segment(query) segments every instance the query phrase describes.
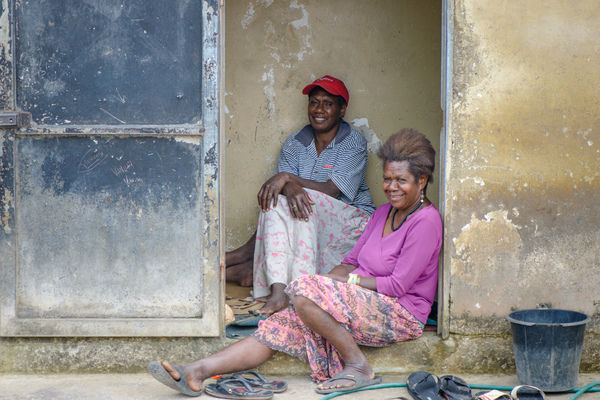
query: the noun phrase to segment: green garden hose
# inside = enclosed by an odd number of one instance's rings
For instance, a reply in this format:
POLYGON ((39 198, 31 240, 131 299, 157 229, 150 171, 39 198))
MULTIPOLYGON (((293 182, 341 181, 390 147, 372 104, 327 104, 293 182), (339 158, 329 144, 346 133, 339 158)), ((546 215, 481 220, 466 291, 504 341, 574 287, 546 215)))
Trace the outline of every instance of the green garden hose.
MULTIPOLYGON (((349 393, 370 390, 389 388, 401 388, 406 387, 406 383, 389 383, 387 384, 379 384, 344 392, 331 393, 324 396, 319 400, 326 400, 349 393)), ((600 381, 589 384, 582 388, 575 388, 562 393, 576 393, 568 400, 574 400, 584 393, 589 392, 600 392, 600 388, 593 388, 596 386, 600 386, 600 381)), ((487 385, 469 384, 470 389, 495 390, 506 391, 510 392, 513 388, 513 386, 501 386, 487 385)))

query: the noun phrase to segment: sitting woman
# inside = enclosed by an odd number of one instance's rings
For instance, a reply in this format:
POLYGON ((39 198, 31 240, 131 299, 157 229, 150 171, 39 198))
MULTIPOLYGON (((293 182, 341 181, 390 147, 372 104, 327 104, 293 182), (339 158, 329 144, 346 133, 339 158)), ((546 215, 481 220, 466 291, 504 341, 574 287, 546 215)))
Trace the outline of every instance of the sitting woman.
POLYGON ((442 224, 440 214, 425 195, 427 185, 433 178, 435 151, 426 137, 417 131, 405 129, 392 136, 377 152, 384 164, 383 189, 389 202, 376 210, 364 233, 346 258, 328 274, 300 276, 289 284, 286 290, 291 299, 292 306, 277 312, 261 323, 254 334, 204 359, 188 364, 173 366, 165 362, 152 362, 148 368, 155 378, 173 388, 189 395, 200 395, 203 380, 214 375, 246 370, 256 367, 265 362, 279 350, 309 362, 313 380, 320 382, 316 389, 318 393, 343 392, 381 382, 357 345, 382 346, 420 337, 435 296, 438 272, 438 258, 442 242, 442 224))
POLYGON ((265 182, 258 193, 258 202, 261 209, 257 231, 246 244, 235 250, 226 254, 226 280, 236 282, 243 286, 253 285, 253 297, 269 299, 259 313, 271 314, 287 306, 290 301, 283 291, 288 283, 300 275, 328 273, 352 248, 364 230, 370 216, 375 209, 365 178, 367 163, 367 143, 363 136, 343 120, 349 99, 349 94, 343 82, 330 76, 325 76, 304 87, 302 93, 308 96, 308 117, 310 124, 287 138, 279 155, 278 173, 265 182))

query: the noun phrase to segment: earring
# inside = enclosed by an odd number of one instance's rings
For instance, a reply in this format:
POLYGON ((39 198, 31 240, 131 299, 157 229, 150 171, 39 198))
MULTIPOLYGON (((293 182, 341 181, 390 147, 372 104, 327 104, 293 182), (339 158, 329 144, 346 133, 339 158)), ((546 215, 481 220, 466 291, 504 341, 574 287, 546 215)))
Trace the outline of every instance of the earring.
POLYGON ((422 204, 424 202, 424 198, 425 198, 423 191, 421 191, 421 200, 420 200, 422 204))

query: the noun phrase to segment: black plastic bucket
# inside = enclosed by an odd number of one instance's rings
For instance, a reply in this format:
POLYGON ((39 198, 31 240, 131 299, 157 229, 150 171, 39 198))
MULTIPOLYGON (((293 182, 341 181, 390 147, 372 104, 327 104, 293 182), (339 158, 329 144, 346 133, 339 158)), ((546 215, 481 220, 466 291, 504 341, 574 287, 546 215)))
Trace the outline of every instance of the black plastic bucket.
POLYGON ((586 324, 590 319, 587 315, 579 312, 556 309, 539 308, 512 312, 506 317, 511 324, 514 354, 518 379, 521 384, 536 386, 544 391, 553 392, 567 391, 576 387, 586 324))

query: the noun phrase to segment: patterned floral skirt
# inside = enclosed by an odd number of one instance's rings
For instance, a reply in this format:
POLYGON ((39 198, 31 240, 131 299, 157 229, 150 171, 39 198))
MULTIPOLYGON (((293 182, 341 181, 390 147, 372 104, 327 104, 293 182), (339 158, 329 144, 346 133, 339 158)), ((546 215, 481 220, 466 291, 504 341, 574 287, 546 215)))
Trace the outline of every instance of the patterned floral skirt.
POLYGON ((326 273, 341 262, 352 249, 366 227, 370 215, 364 211, 318 191, 305 189, 311 199, 315 203, 312 207, 313 212, 308 221, 294 220, 291 216, 286 196, 279 195, 276 207, 267 212, 261 212, 259 217, 254 256, 253 296, 258 299, 270 295, 270 288, 273 283, 282 283, 286 285, 299 276, 326 273))
MULTIPOLYGON (((358 344, 369 346, 380 347, 397 342, 418 338, 424 333, 420 322, 397 302, 397 298, 389 297, 353 284, 339 282, 327 277, 316 275, 308 275, 297 278, 288 285, 286 291, 291 298, 298 295, 308 298, 333 317, 349 331, 358 344)), ((258 341, 272 349, 289 354, 309 363, 312 371, 311 378, 316 382, 324 381, 343 370, 343 360, 335 348, 323 337, 311 331, 301 320, 292 305, 272 315, 260 324, 252 336, 258 341)))

